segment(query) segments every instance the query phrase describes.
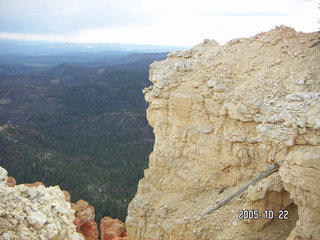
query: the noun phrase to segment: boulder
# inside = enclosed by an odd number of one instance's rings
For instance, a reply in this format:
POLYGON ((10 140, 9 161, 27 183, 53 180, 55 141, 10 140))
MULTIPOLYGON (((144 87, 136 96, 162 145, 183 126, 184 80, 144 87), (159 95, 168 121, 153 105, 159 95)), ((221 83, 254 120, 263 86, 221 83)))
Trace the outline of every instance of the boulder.
POLYGON ((7 172, 4 168, 0 167, 0 239, 25 239, 32 240, 47 239, 51 240, 58 239, 83 240, 82 235, 76 232, 76 228, 73 223, 74 219, 74 210, 71 209, 70 203, 65 201, 65 198, 63 193, 58 186, 52 187, 45 187, 42 183, 28 184, 26 185, 22 184, 14 186, 13 178, 7 178, 7 172))
POLYGON ((121 221, 117 219, 113 219, 110 217, 105 217, 101 220, 100 224, 101 240, 128 240, 128 239, 125 226, 121 221))
POLYGON ((75 218, 74 223, 76 227, 77 232, 82 234, 85 239, 86 240, 97 240, 98 238, 98 231, 96 222, 94 220, 95 214, 94 207, 90 205, 89 204, 89 203, 83 200, 79 200, 74 204, 72 204, 72 209, 76 210, 75 211, 75 218))

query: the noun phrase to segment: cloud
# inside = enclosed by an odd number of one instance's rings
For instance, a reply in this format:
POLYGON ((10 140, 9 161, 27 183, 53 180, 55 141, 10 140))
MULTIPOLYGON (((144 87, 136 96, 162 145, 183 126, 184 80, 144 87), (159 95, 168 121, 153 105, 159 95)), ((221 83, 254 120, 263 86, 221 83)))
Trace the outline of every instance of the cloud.
MULTIPOLYGON (((164 0, 156 2, 149 0, 140 0, 141 5, 135 10, 144 14, 154 14, 157 18, 157 25, 155 25, 159 32, 165 33, 167 37, 167 41, 172 41, 183 42, 189 45, 193 45, 200 42, 205 38, 214 39, 221 43, 225 43, 233 38, 252 36, 262 31, 267 31, 278 25, 285 25, 293 27, 300 31, 315 31, 318 29, 317 24, 317 0, 308 1, 302 0, 284 0, 280 1, 276 0, 263 1, 251 0, 202 0, 192 1, 178 0, 174 1, 170 0, 164 0)), ((157 32, 153 31, 148 35, 157 36, 157 32)))
POLYGON ((141 14, 135 14, 132 10, 136 2, 133 0, 119 0, 115 1, 109 0, 54 0, 28 0, 28 3, 24 0, 0 0, 0 31, 4 32, 27 33, 35 34, 36 33, 47 33, 54 34, 75 32, 82 29, 89 28, 95 28, 120 26, 134 24, 142 24, 153 20, 141 14))
POLYGON ((174 14, 179 15, 184 13, 189 15, 202 14, 204 13, 214 15, 253 15, 251 14, 260 15, 284 15, 289 14, 292 10, 296 8, 299 3, 304 0, 280 0, 282 1, 274 0, 263 1, 253 0, 199 0, 195 1, 175 0, 163 0, 159 1, 149 0, 139 0, 140 6, 135 9, 141 13, 158 14, 174 14))
POLYGON ((0 0, 0 37, 8 36, 12 38, 47 39, 76 42, 107 42, 178 45, 194 45, 206 38, 214 39, 222 43, 237 37, 248 37, 263 31, 269 30, 277 25, 284 24, 295 28, 300 31, 317 31, 319 27, 318 21, 319 17, 318 0, 271 0, 267 1, 247 0, 199 0, 195 1, 177 0, 89 0, 28 0, 28 4, 23 0, 0 0))
POLYGON ((38 41, 42 41, 61 42, 68 42, 68 40, 65 36, 61 35, 49 34, 34 34, 16 33, 12 33, 0 32, 0 38, 11 39, 29 40, 38 41))

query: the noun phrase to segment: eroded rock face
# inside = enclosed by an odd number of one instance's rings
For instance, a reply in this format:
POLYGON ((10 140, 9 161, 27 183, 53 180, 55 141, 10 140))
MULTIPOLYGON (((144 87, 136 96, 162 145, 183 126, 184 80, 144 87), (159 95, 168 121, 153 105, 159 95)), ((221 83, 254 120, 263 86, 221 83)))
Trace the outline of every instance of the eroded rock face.
POLYGON ((286 156, 284 166, 280 169, 280 173, 284 182, 285 187, 295 202, 298 206, 299 219, 295 228, 290 235, 288 240, 295 239, 320 239, 320 174, 320 146, 306 145, 297 145, 292 147, 286 156))
POLYGON ((214 41, 207 40, 189 50, 171 53, 165 61, 152 63, 150 71, 150 79, 153 85, 143 91, 148 104, 147 118, 155 133, 155 144, 149 160, 149 167, 145 172, 145 177, 140 181, 137 194, 129 206, 126 226, 130 239, 148 240, 157 239, 191 240, 228 239, 246 240, 251 239, 319 239, 320 181, 320 156, 319 152, 320 134, 320 46, 308 47, 319 38, 319 33, 303 34, 283 26, 247 39, 236 39, 221 47, 214 41), (283 160, 279 172, 273 174, 221 208, 209 215, 203 214, 275 163, 283 160), (264 210, 272 210, 277 217, 281 207, 289 211, 289 220, 268 219, 238 220, 240 210, 258 209, 262 219, 264 210))
POLYGON ((105 217, 101 220, 100 224, 101 240, 128 240, 128 239, 125 226, 121 221, 117 219, 113 219, 109 217, 105 217))
POLYGON ((26 239, 30 240, 51 239, 81 240, 84 238, 79 234, 77 233, 73 223, 74 217, 74 212, 71 208, 70 203, 66 202, 63 193, 58 186, 52 187, 46 187, 40 184, 36 184, 31 187, 22 184, 10 187, 7 184, 7 171, 0 167, 0 239, 26 239))
MULTIPOLYGON (((83 200, 78 200, 75 204, 71 204, 73 209, 75 210, 75 218, 74 223, 76 227, 77 232, 81 233, 85 239, 86 240, 97 240, 98 238, 98 231, 96 222, 94 220, 95 214, 94 207, 90 205, 89 204, 89 203, 83 200)), ((65 196, 68 197, 66 193, 65 192, 65 196)))

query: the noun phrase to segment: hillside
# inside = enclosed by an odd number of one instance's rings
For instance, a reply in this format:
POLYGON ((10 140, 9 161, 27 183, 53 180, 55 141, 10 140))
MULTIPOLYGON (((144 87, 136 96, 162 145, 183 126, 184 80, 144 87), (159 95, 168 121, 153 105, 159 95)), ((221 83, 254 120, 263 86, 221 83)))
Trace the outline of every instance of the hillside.
POLYGON ((149 57, 137 58, 122 65, 89 67, 72 64, 61 64, 53 68, 37 74, 11 75, 0 75, 0 166, 6 168, 11 176, 15 176, 18 183, 41 181, 50 186, 58 185, 71 193, 74 202, 81 198, 90 202, 96 208, 96 219, 98 223, 102 216, 111 216, 124 220, 126 216, 127 206, 135 193, 138 180, 143 177, 143 171, 147 166, 147 158, 152 148, 153 142, 152 130, 147 123, 145 115, 146 105, 141 90, 148 85, 148 77, 149 65, 156 59, 161 59, 162 54, 149 57))

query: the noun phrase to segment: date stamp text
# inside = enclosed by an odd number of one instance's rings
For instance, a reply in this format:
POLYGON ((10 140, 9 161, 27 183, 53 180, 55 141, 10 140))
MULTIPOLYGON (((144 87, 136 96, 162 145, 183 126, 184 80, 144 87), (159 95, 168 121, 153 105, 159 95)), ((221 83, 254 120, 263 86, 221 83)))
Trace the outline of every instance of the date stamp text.
POLYGON ((248 220, 255 219, 271 219, 288 220, 289 218, 289 211, 287 210, 281 210, 275 211, 271 209, 272 210, 265 210, 261 213, 260 214, 259 210, 239 210, 238 213, 238 219, 250 219, 248 220))

